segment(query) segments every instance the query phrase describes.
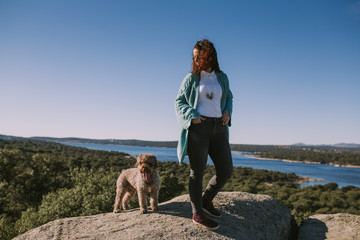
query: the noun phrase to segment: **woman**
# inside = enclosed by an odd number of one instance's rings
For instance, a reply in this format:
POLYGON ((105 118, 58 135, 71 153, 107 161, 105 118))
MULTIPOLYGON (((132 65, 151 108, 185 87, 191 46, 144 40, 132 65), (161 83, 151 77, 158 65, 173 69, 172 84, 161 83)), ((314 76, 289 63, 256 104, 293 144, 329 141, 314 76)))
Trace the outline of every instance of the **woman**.
POLYGON ((193 215, 193 222, 209 229, 214 230, 218 229, 219 224, 207 216, 219 218, 221 215, 220 211, 213 206, 212 201, 221 188, 223 187, 232 174, 232 160, 228 137, 228 128, 231 124, 232 104, 232 94, 229 87, 229 82, 227 76, 220 70, 217 58, 217 54, 213 44, 209 40, 205 39, 195 43, 193 51, 192 71, 186 76, 181 85, 175 103, 175 108, 177 117, 182 129, 177 151, 179 162, 181 165, 186 154, 189 156, 190 168, 189 191, 193 215), (202 184, 203 176, 209 154, 215 166, 216 171, 216 175, 211 178, 202 196, 202 184))

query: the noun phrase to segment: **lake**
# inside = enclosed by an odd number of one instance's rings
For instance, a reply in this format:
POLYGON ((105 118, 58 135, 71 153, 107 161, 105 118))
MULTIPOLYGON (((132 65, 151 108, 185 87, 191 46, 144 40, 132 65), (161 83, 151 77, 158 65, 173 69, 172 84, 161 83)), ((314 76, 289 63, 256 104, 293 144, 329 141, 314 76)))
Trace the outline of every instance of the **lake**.
MULTIPOLYGON (((339 187, 342 187, 350 185, 355 186, 360 188, 360 168, 344 167, 338 167, 322 164, 301 163, 295 162, 288 162, 272 160, 267 160, 255 158, 251 156, 243 155, 237 152, 232 152, 233 164, 235 166, 250 167, 256 169, 264 169, 272 171, 278 171, 288 173, 294 173, 297 175, 305 176, 318 179, 323 179, 323 181, 312 181, 301 184, 302 187, 318 184, 325 184, 331 182, 337 183, 339 187)), ((143 147, 139 146, 110 145, 98 144, 68 143, 63 142, 63 144, 97 150, 101 150, 123 152, 133 155, 138 155, 141 153, 150 153, 156 155, 159 161, 177 161, 176 150, 175 148, 143 147)), ((185 163, 189 162, 187 156, 185 159, 185 163)), ((211 160, 209 159, 208 164, 212 164, 211 160)))

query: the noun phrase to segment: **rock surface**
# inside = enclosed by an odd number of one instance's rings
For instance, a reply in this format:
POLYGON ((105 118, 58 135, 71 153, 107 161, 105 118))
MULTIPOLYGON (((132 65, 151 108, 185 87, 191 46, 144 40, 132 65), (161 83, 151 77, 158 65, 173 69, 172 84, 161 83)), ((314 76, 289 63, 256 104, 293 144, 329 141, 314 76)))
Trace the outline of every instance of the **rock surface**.
POLYGON ((300 227, 298 235, 298 240, 322 240, 326 239, 331 240, 360 240, 360 216, 342 213, 337 214, 319 214, 311 216, 306 220, 303 223, 300 227))
POLYGON ((35 239, 42 239, 46 240, 59 239, 215 239, 227 239, 258 240, 262 239, 273 240, 287 239, 290 233, 291 223, 291 213, 283 204, 266 195, 252 194, 240 192, 220 192, 214 200, 214 205, 222 211, 223 217, 217 220, 220 224, 220 228, 216 231, 210 231, 193 224, 191 218, 192 214, 188 195, 183 195, 166 202, 160 204, 158 212, 151 212, 141 215, 138 209, 131 210, 117 214, 112 213, 108 213, 91 216, 67 218, 53 221, 37 228, 31 230, 15 238, 16 240, 35 239))

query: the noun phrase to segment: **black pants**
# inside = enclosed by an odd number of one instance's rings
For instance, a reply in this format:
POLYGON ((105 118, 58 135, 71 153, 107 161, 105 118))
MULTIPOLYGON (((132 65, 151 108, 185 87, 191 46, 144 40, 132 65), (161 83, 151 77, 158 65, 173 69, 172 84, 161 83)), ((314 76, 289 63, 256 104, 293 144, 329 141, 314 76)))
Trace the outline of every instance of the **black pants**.
POLYGON ((205 117, 207 119, 198 124, 191 124, 188 135, 188 152, 190 167, 189 192, 193 214, 199 214, 203 212, 202 205, 202 197, 205 202, 212 201, 216 195, 229 179, 231 177, 233 169, 230 147, 226 133, 225 128, 222 124, 221 119, 205 117), (208 155, 210 156, 214 164, 217 173, 210 179, 203 196, 202 193, 202 186, 204 171, 206 166, 208 155))

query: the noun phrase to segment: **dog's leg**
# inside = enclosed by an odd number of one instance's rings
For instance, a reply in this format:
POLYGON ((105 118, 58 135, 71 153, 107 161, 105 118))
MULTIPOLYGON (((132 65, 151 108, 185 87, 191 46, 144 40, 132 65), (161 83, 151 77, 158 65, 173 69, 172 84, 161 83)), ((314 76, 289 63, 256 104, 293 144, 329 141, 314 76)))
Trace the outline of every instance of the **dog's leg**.
POLYGON ((129 210, 130 208, 129 204, 128 204, 131 198, 136 192, 136 190, 129 189, 126 193, 124 197, 122 202, 122 206, 124 210, 129 210))
POLYGON ((147 211, 147 202, 146 193, 141 191, 142 190, 138 191, 138 197, 140 208, 140 213, 146 213, 147 211))
POLYGON ((126 191, 125 192, 126 188, 121 184, 116 184, 118 185, 117 187, 115 201, 113 212, 116 213, 122 212, 121 211, 121 206, 122 200, 124 196, 126 191))
POLYGON ((152 211, 157 211, 158 209, 158 203, 159 189, 157 189, 153 191, 150 194, 150 203, 152 211))

